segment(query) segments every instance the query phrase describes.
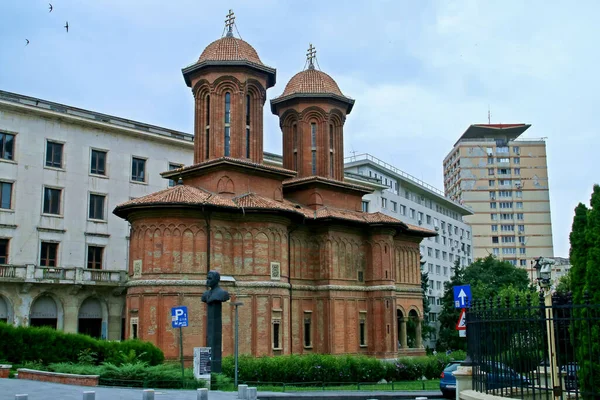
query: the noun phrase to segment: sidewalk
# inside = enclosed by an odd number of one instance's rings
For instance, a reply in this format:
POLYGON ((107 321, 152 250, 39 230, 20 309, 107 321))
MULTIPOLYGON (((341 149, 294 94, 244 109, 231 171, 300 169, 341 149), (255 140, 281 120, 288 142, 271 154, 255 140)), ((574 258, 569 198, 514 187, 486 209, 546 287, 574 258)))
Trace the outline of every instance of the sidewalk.
MULTIPOLYGON (((82 400, 84 391, 95 391, 95 400, 142 400, 142 389, 136 389, 104 387, 87 387, 66 385, 53 383, 13 379, 0 379, 0 400, 14 400, 16 394, 28 394, 28 400, 82 400)), ((413 399, 417 397, 442 398, 440 391, 402 391, 386 392, 364 391, 316 391, 314 392, 288 392, 284 393, 274 392, 258 392, 258 398, 265 400, 285 400, 325 398, 331 400, 348 400, 371 399, 385 400, 402 399, 413 399)), ((155 400, 197 400, 197 392, 192 390, 167 390, 155 389, 155 400)), ((230 392, 210 391, 208 400, 237 400, 237 393, 230 392)))

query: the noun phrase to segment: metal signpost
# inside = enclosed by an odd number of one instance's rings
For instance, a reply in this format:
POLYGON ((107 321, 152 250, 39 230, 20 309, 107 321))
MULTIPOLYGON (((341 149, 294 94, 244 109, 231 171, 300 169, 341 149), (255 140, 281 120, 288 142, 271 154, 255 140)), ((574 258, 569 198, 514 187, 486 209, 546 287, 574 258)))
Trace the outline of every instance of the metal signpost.
POLYGON ((182 390, 184 387, 185 380, 184 375, 184 371, 183 348, 183 340, 182 327, 188 327, 188 315, 186 306, 176 306, 171 309, 172 325, 173 328, 179 328, 180 335, 180 358, 181 362, 182 382, 182 390))
POLYGON ((234 344, 234 362, 235 366, 234 377, 234 387, 237 391, 238 385, 238 342, 239 338, 238 333, 238 307, 244 304, 241 302, 233 302, 232 304, 235 308, 235 321, 234 344))

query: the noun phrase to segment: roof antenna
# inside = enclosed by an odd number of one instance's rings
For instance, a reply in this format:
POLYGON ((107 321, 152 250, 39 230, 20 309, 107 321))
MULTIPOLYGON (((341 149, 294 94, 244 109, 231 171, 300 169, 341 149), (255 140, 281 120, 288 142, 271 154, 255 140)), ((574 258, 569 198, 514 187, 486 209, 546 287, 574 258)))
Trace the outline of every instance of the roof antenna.
POLYGON ((489 103, 488 106, 488 124, 491 125, 491 113, 489 103))

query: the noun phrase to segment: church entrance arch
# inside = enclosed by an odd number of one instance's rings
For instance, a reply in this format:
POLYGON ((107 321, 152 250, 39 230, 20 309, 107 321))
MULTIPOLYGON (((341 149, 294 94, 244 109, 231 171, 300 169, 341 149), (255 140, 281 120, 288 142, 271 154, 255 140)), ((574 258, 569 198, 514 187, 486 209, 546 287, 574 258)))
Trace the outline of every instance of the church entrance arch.
POLYGON ((29 324, 30 326, 39 327, 43 326, 50 327, 57 330, 58 314, 58 308, 54 299, 48 295, 44 295, 35 300, 31 307, 29 324))
POLYGON ((89 298, 84 301, 80 307, 78 315, 78 333, 88 335, 95 338, 102 338, 102 308, 98 299, 94 298, 89 298))

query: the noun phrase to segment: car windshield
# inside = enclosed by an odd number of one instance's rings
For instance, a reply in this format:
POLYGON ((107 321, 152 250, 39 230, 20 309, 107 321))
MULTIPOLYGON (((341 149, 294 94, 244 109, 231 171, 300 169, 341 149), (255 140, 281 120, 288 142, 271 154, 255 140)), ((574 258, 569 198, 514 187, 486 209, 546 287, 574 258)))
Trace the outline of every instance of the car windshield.
POLYGON ((446 372, 451 372, 456 371, 460 363, 451 363, 446 366, 444 370, 446 372))

